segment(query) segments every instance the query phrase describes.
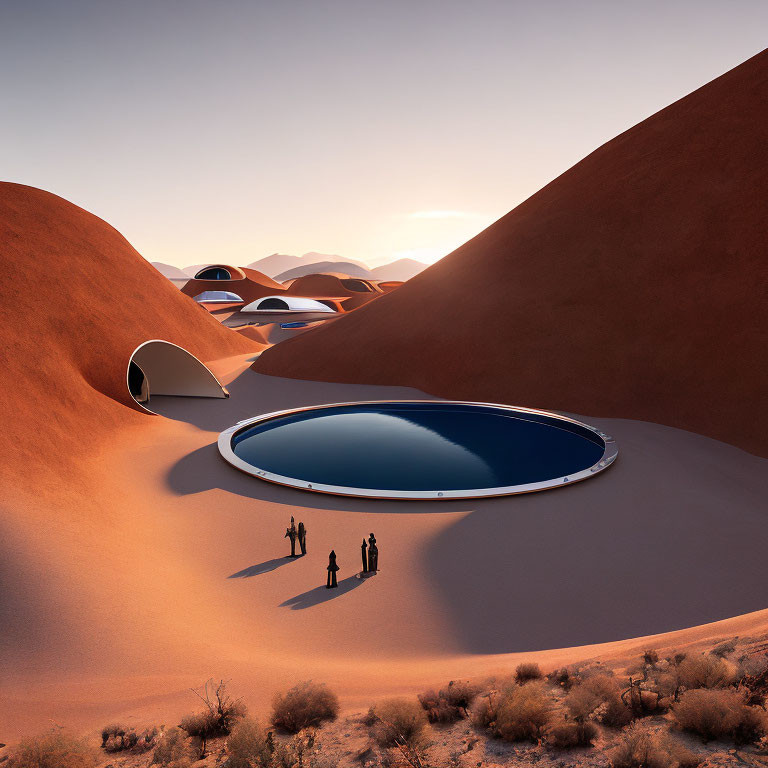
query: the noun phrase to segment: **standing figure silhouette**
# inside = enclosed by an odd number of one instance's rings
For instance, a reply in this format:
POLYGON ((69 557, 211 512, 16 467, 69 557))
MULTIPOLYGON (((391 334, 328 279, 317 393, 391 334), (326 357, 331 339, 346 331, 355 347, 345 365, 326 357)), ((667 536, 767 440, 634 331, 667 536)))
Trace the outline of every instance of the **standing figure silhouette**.
POLYGON ((338 586, 336 573, 340 569, 336 562, 336 553, 332 550, 329 555, 329 562, 327 569, 328 574, 326 588, 334 588, 338 586))

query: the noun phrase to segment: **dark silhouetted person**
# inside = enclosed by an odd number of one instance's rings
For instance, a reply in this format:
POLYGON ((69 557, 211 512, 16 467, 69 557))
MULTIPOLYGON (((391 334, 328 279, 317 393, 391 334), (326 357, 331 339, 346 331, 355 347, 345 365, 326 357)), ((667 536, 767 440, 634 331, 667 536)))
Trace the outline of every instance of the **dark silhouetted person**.
POLYGON ((376 539, 373 533, 371 533, 368 542, 368 571, 374 573, 378 572, 378 548, 376 543, 376 539))
POLYGON ((368 570, 367 544, 367 543, 364 537, 361 544, 362 557, 362 572, 367 574, 368 570))
POLYGON ((306 530, 305 526, 303 522, 299 522, 298 529, 298 539, 302 555, 306 555, 307 552, 306 547, 306 530))
POLYGON ((295 549, 298 533, 295 524, 294 518, 292 515, 291 519, 291 523, 290 527, 286 529, 286 532, 284 538, 290 538, 291 548, 291 557, 297 557, 295 549))
POLYGON ((335 551, 331 550, 329 557, 329 563, 327 568, 328 574, 326 588, 334 588, 338 586, 336 573, 340 569, 336 562, 336 556, 335 551))

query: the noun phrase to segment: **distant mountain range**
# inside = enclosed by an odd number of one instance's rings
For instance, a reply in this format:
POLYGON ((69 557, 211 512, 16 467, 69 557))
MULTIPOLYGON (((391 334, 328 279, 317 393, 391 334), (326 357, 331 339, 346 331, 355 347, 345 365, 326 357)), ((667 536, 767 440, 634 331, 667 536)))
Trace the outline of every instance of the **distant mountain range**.
MULTIPOLYGON (((257 270, 275 279, 282 273, 304 266, 323 262, 352 264, 367 271, 366 265, 353 259, 344 259, 338 255, 324 254, 316 252, 309 252, 301 256, 275 253, 246 265, 249 268, 257 270)), ((308 274, 315 270, 311 270, 308 274)))
POLYGON ((190 276, 180 268, 160 262, 150 262, 158 271, 166 277, 173 280, 188 280, 190 276))
POLYGON ((393 262, 377 267, 372 270, 373 279, 384 281, 401 281, 405 282, 421 272, 428 266, 422 262, 408 258, 403 258, 393 262))
POLYGON ((310 274, 325 273, 340 273, 354 277, 366 279, 375 279, 372 272, 365 267, 349 261, 321 261, 306 264, 302 264, 279 274, 273 278, 280 282, 283 282, 310 274))

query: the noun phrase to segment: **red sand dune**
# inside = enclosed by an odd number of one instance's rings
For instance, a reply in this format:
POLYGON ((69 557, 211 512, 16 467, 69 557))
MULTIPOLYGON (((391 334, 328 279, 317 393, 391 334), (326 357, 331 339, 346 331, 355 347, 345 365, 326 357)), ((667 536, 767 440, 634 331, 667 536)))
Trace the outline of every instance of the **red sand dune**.
POLYGON ((374 283, 358 278, 343 278, 352 280, 358 283, 363 283, 372 289, 371 291, 355 291, 345 286, 340 277, 334 275, 317 273, 297 278, 285 284, 291 295, 312 297, 317 296, 328 296, 341 297, 345 296, 356 297, 366 297, 367 301, 376 296, 380 293, 374 283))
POLYGON ((254 367, 274 375, 329 381, 409 385, 439 395, 630 418, 671 425, 721 439, 763 456, 768 455, 768 409, 764 408, 768 370, 768 52, 763 52, 602 146, 479 235, 395 291, 331 325, 268 350, 254 367))
POLYGON ((3 279, 0 283, 0 322, 4 339, 0 356, 0 379, 6 416, 0 436, 3 457, 0 472, 16 473, 33 454, 37 458, 49 450, 61 460, 87 449, 94 430, 101 434, 109 427, 141 420, 126 389, 126 370, 130 353, 141 343, 154 337, 177 343, 205 361, 260 348, 255 344, 224 328, 142 258, 114 228, 92 214, 48 192, 19 184, 1 183, 0 188, 0 257, 3 279), (38 439, 42 429, 47 439, 38 439))
POLYGON ((192 279, 182 287, 182 292, 193 298, 205 291, 230 291, 236 293, 246 302, 251 302, 262 297, 284 292, 285 286, 257 270, 242 267, 236 268, 231 268, 244 274, 244 278, 229 280, 208 280, 192 279))

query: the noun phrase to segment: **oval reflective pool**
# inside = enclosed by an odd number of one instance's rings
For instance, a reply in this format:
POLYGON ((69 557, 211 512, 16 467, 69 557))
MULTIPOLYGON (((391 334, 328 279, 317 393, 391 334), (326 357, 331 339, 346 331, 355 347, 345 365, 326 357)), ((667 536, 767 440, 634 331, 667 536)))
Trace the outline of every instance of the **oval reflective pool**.
POLYGON ((219 435, 219 451, 232 465, 261 479, 312 491, 370 497, 426 499, 479 497, 537 491, 586 479, 610 465, 618 454, 614 440, 598 429, 549 412, 490 404, 438 401, 390 401, 334 404, 269 414, 240 423, 219 435))

